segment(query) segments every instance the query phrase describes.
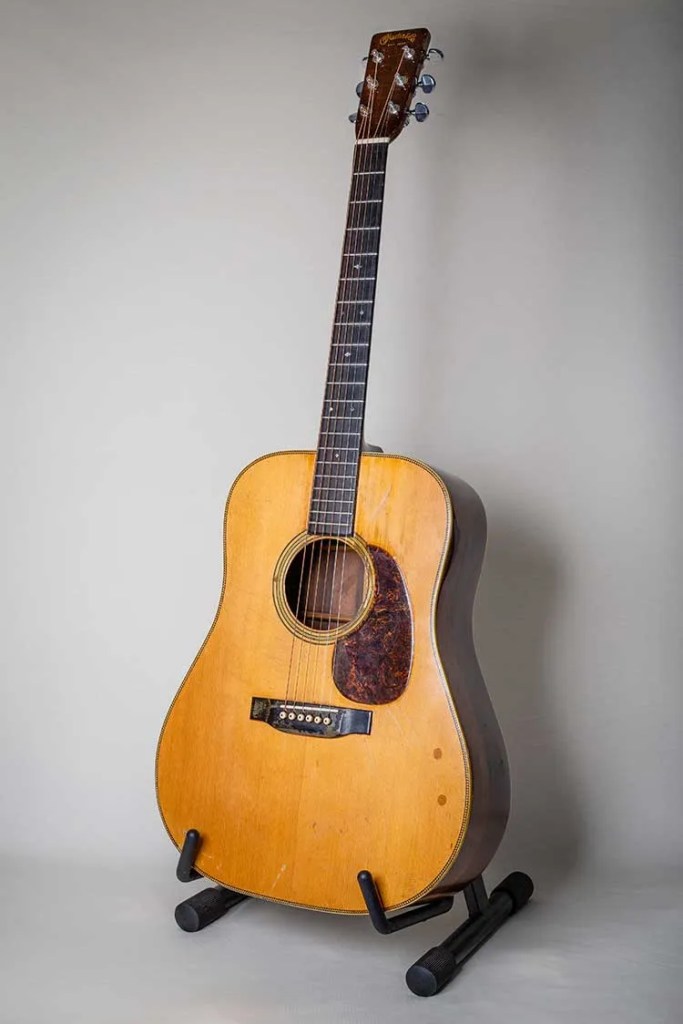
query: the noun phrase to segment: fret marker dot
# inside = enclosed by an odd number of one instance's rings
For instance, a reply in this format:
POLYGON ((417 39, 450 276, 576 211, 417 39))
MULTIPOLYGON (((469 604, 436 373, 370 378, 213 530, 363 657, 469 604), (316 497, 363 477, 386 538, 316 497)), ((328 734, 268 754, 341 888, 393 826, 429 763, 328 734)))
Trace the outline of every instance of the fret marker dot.
POLYGON ((350 351, 346 351, 348 352, 345 352, 345 358, 351 357, 350 356, 350 351))

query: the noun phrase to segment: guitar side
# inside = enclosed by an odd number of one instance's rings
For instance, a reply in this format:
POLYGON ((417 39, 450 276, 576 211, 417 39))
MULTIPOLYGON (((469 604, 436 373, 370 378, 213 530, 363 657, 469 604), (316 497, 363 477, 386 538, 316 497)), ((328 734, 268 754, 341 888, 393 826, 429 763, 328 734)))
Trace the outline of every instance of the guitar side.
POLYGON ((504 741, 477 657, 473 633, 473 615, 474 603, 486 546, 487 530, 485 509, 477 492, 459 477, 444 476, 454 511, 455 522, 451 560, 440 592, 436 629, 439 650, 469 752, 472 790, 471 810, 467 833, 456 860, 432 894, 436 896, 458 891, 484 871, 498 848, 505 832, 510 810, 510 783, 508 759, 504 741))

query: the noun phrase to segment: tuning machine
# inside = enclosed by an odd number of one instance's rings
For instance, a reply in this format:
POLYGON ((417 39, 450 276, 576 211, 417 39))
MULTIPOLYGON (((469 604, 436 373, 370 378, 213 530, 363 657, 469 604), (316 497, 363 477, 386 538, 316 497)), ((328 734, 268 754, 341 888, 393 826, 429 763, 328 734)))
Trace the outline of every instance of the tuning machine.
POLYGON ((415 118, 416 121, 420 123, 424 122, 428 117, 430 112, 428 106, 422 102, 418 102, 408 113, 415 118))
POLYGON ((420 77, 417 83, 417 87, 421 88, 425 94, 429 94, 436 88, 436 80, 431 74, 425 73, 420 76, 420 77))
POLYGON ((442 60, 444 59, 444 55, 443 51, 437 48, 430 48, 427 53, 425 57, 426 60, 430 60, 435 59, 442 60))

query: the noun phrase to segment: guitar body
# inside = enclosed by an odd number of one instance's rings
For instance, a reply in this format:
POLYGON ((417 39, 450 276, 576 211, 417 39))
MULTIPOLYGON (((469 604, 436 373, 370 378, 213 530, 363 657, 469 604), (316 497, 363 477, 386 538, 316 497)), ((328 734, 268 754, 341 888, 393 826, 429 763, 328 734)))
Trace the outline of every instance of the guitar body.
MULTIPOLYGON (((471 622, 473 598, 486 540, 482 503, 461 481, 447 487, 430 468, 406 458, 370 453, 360 455, 354 536, 329 540, 324 568, 341 580, 343 564, 360 566, 360 595, 347 613, 321 627, 323 612, 311 606, 303 615, 290 593, 305 548, 316 452, 285 452, 266 456, 247 467, 234 483, 226 508, 224 582, 216 618, 167 715, 157 751, 157 793, 160 810, 171 839, 180 848, 188 829, 197 829, 203 840, 194 866, 203 875, 233 890, 306 908, 354 914, 367 912, 356 880, 359 870, 371 870, 388 910, 461 888, 484 869, 501 840, 508 814, 509 792, 505 751, 474 653, 471 622)), ((347 600, 346 583, 335 594, 340 609, 347 600)))

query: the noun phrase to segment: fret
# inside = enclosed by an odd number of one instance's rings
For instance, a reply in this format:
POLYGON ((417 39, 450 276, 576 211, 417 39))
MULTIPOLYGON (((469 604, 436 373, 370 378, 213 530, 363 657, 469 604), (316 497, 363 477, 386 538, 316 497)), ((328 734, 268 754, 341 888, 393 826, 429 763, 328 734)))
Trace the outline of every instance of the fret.
POLYGON ((335 446, 331 446, 326 449, 327 454, 321 455, 320 459, 316 464, 316 472, 315 479, 330 483, 335 483, 340 480, 352 479, 357 475, 358 469, 357 458, 360 446, 356 445, 348 450, 353 452, 355 457, 349 463, 346 459, 341 459, 338 454, 340 449, 335 446), (334 452, 333 456, 329 455, 329 451, 334 452), (324 468, 322 464, 323 459, 325 463, 324 468), (335 473, 329 473, 332 469, 335 473))
POLYGON ((338 514, 320 514, 312 512, 309 518, 309 524, 319 529, 326 529, 332 532, 336 529, 346 528, 352 533, 353 517, 353 511, 349 510, 338 514))
POLYGON ((339 284, 337 304, 347 305, 358 304, 362 306, 369 306, 369 309, 363 309, 363 314, 372 313, 372 305, 374 301, 375 289, 375 283, 374 279, 367 280, 363 278, 349 278, 339 284))
POLYGON ((375 204, 384 201, 381 199, 369 199, 365 200, 351 200, 349 205, 366 205, 371 203, 375 204))
POLYGON ((330 470, 341 467, 346 471, 351 470, 357 474, 357 462, 359 457, 360 447, 359 445, 346 449, 342 449, 336 446, 319 446, 318 457, 318 465, 324 472, 326 479, 336 480, 341 478, 334 474, 330 475, 330 470), (353 457, 341 459, 339 452, 353 452, 353 457), (334 452, 333 456, 321 454, 323 449, 327 452, 334 452))
POLYGON ((325 533, 335 535, 349 535, 353 533, 353 514, 350 509, 345 518, 334 518, 325 516, 315 517, 312 514, 309 518, 309 530, 312 526, 316 532, 324 531, 325 533))
POLYGON ((317 520, 309 519, 309 531, 318 535, 322 533, 333 536, 349 536, 353 534, 353 517, 351 514, 348 520, 331 521, 325 520, 317 520))
POLYGON ((350 495, 355 493, 357 481, 357 472, 350 475, 346 475, 332 476, 331 478, 326 474, 325 479, 334 483, 338 480, 342 480, 343 486, 339 488, 334 488, 341 490, 350 495))
MULTIPOLYGON (((343 495, 348 495, 348 487, 315 487, 312 489, 323 490, 340 490, 343 495)), ((321 502, 347 502, 351 500, 348 498, 321 498, 321 502)))
POLYGON ((374 171, 354 171, 352 176, 376 175, 380 175, 384 176, 385 172, 381 170, 374 171))
POLYGON ((352 231, 379 231, 381 227, 377 226, 366 227, 360 226, 358 227, 354 227, 346 228, 347 232, 352 231))
MULTIPOLYGON (((355 472, 361 447, 356 443, 351 447, 342 447, 337 444, 318 444, 317 449, 317 464, 324 467, 326 474, 336 466, 343 466, 344 469, 353 469, 355 472), (342 460, 339 453, 348 453, 351 452, 354 454, 350 460, 346 455, 342 460)), ((334 475, 333 479, 338 479, 334 475)))
MULTIPOLYGON (((311 508, 309 515, 309 522, 312 516, 321 519, 330 520, 334 518, 344 521, 346 517, 353 517, 354 513, 354 508, 348 507, 330 508, 311 508)), ((350 504, 353 505, 355 502, 351 500, 350 504)))
POLYGON ((313 490, 343 490, 344 494, 349 487, 331 487, 325 484, 321 483, 313 483, 313 490))
POLYGON ((351 281, 375 281, 376 279, 373 275, 368 277, 340 277, 340 280, 351 281))
POLYGON ((312 508, 308 514, 308 518, 336 520, 336 519, 340 519, 344 516, 353 515, 350 509, 346 510, 341 508, 338 512, 334 509, 326 509, 320 512, 317 512, 312 508))
POLYGON ((335 519, 341 519, 349 516, 353 516, 353 509, 343 508, 321 508, 313 509, 310 510, 309 518, 314 517, 320 519, 326 519, 330 520, 335 519))
POLYGON ((369 256, 377 256, 379 252, 368 252, 360 253, 350 252, 343 253, 343 257, 356 256, 366 257, 369 256))
POLYGON ((356 435, 360 438, 361 431, 348 431, 344 430, 340 431, 325 430, 321 432, 326 438, 334 436, 345 436, 350 440, 356 435))
POLYGON ((357 452, 358 450, 357 446, 353 446, 345 447, 347 446, 327 445, 320 445, 319 448, 321 450, 328 450, 336 452, 343 451, 350 451, 357 452))
POLYGON ((312 502, 309 511, 309 516, 313 515, 328 518, 332 516, 349 516, 353 519, 355 508, 356 493, 355 488, 347 493, 347 497, 343 499, 329 499, 321 497, 320 499, 312 498, 312 502), (337 501, 340 507, 331 507, 330 501, 337 501))
MULTIPOLYGON (((336 518, 341 519, 345 517, 352 517, 354 512, 353 508, 347 507, 338 507, 315 508, 311 507, 309 515, 309 520, 313 517, 328 519, 336 518)), ((349 504, 354 505, 353 499, 349 504)), ((343 504, 347 505, 346 500, 343 504)))
MULTIPOLYGON (((350 480, 356 480, 356 474, 348 474, 350 475, 343 474, 339 474, 333 479, 350 480)), ((329 489, 334 490, 349 490, 349 487, 343 487, 337 488, 329 487, 329 489)), ((317 488, 321 488, 322 485, 315 484, 314 486, 317 488)))

